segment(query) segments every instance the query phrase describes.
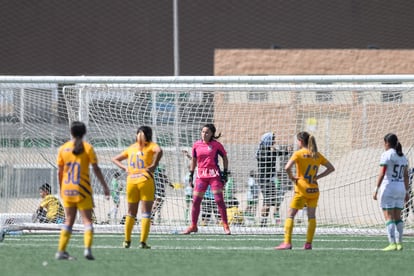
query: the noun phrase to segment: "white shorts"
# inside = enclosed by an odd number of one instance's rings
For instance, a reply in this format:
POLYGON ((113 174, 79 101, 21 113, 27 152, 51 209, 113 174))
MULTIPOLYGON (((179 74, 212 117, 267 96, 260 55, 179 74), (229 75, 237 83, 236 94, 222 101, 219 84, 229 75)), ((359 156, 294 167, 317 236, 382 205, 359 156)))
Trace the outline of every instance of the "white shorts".
POLYGON ((380 204, 381 208, 385 210, 386 209, 403 209, 405 204, 405 197, 406 191, 404 185, 387 185, 383 188, 385 189, 381 191, 380 204))

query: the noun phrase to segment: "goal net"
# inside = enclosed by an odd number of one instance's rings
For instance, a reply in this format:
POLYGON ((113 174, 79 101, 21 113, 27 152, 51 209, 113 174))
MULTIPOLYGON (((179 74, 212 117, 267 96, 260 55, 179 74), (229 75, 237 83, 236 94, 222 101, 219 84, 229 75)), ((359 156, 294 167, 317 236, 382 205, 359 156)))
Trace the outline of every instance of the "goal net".
MULTIPOLYGON (((186 183, 189 161, 184 152, 190 152, 193 142, 200 138, 202 124, 213 123, 222 136, 219 140, 226 148, 229 159, 230 181, 225 188, 225 195, 232 232, 236 234, 283 233, 283 224, 292 195, 292 184, 288 181, 283 168, 293 150, 297 149, 295 136, 298 131, 308 131, 315 136, 319 149, 337 169, 334 173, 319 181, 321 193, 317 211, 318 230, 330 233, 383 233, 385 223, 378 202, 372 198, 379 169, 379 158, 384 149, 383 136, 390 132, 397 133, 404 151, 413 167, 414 120, 414 76, 329 76, 207 77, 14 77, 0 76, 0 223, 4 225, 22 225, 26 229, 57 229, 59 225, 41 224, 33 215, 41 202, 39 187, 46 182, 51 185, 53 194, 59 197, 57 180, 56 159, 58 147, 70 138, 69 123, 79 119, 87 124, 88 130, 85 139, 95 147, 101 168, 112 191, 111 199, 106 201, 96 177, 91 173, 95 204, 96 231, 123 232, 123 218, 126 213, 125 188, 125 176, 110 160, 133 142, 137 128, 141 125, 150 125, 154 132, 154 139, 165 151, 158 170, 159 174, 157 182, 164 183, 165 188, 159 188, 160 196, 158 207, 154 212, 152 233, 179 233, 189 225, 191 213, 191 194, 186 183), (276 207, 272 207, 267 217, 262 216, 263 196, 258 187, 249 185, 249 175, 257 176, 256 152, 262 135, 274 131, 276 149, 289 153, 278 157, 274 182, 277 187, 276 207), (251 187, 257 194, 257 201, 252 198, 251 187)), ((206 195, 203 202, 198 231, 206 233, 223 233, 213 200, 206 195)), ((406 233, 414 230, 412 199, 404 211, 406 233)), ((304 233, 307 225, 306 209, 296 217, 295 231, 304 233)))

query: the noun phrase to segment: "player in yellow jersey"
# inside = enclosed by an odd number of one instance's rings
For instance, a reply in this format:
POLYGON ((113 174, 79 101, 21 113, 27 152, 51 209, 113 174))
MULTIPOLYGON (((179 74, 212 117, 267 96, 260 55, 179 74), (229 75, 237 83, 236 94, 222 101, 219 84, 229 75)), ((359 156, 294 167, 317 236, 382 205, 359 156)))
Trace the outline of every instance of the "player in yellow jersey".
POLYGON ((73 139, 66 142, 59 149, 57 160, 58 168, 58 177, 61 196, 65 210, 66 219, 61 231, 60 236, 58 250, 56 254, 56 259, 63 260, 71 260, 76 259, 65 252, 70 239, 77 212, 79 209, 84 225, 84 257, 89 260, 94 260, 91 249, 93 238, 93 222, 92 218, 93 206, 93 195, 89 172, 89 166, 91 165, 95 174, 102 186, 106 197, 109 200, 110 191, 101 171, 94 149, 89 143, 83 141, 83 137, 86 133, 86 127, 84 123, 75 120, 71 125, 71 134, 73 139))
POLYGON ((63 207, 60 202, 58 198, 51 194, 51 187, 49 183, 44 183, 39 189, 40 197, 41 195, 42 200, 39 207, 36 211, 37 216, 36 218, 42 223, 56 223, 60 224, 64 222, 65 216, 63 207))
POLYGON ((315 217, 319 194, 318 180, 332 173, 336 169, 318 150, 315 137, 306 132, 299 132, 297 136, 299 150, 293 153, 286 165, 285 169, 290 180, 294 182, 294 196, 290 204, 284 228, 285 233, 284 242, 274 248, 280 250, 292 249, 292 235, 294 223, 294 218, 298 211, 307 206, 308 226, 306 238, 306 242, 303 249, 308 250, 312 249, 312 243, 316 227, 316 217, 315 217), (326 168, 323 172, 318 172, 320 165, 326 168), (296 175, 293 175, 292 170, 294 164, 296 167, 296 175))
POLYGON ((152 129, 148 126, 142 126, 138 128, 136 136, 136 142, 130 146, 120 154, 111 159, 117 166, 127 172, 127 186, 126 191, 128 206, 128 212, 125 221, 125 237, 123 245, 126 248, 130 248, 132 232, 135 222, 139 204, 141 201, 141 209, 142 215, 141 226, 140 243, 139 247, 143 249, 148 249, 151 247, 147 243, 147 239, 149 234, 151 222, 151 212, 154 201, 155 193, 154 172, 159 163, 163 153, 159 145, 152 141, 152 129), (122 160, 127 160, 127 165, 122 164, 122 160))

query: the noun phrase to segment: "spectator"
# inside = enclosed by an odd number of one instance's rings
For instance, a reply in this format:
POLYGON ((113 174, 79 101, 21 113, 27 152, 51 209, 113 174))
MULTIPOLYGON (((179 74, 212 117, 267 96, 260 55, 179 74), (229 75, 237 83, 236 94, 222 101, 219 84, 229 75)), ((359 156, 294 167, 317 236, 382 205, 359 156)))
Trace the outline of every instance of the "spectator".
POLYGON ((279 210, 280 200, 278 203, 277 194, 277 188, 275 182, 276 176, 277 161, 277 157, 283 155, 287 155, 290 153, 286 150, 280 150, 276 149, 275 144, 275 135, 273 132, 269 132, 262 135, 258 148, 256 152, 256 157, 258 164, 258 180, 263 197, 263 205, 261 211, 261 215, 260 224, 262 227, 266 226, 271 207, 275 207, 274 213, 278 214, 279 210))
POLYGON ((253 170, 251 170, 249 176, 248 181, 247 202, 247 206, 245 211, 245 215, 250 218, 252 218, 256 217, 257 210, 257 206, 259 201, 259 194, 260 188, 256 181, 256 172, 253 170))
POLYGON ((161 223, 161 212, 163 205, 165 201, 166 194, 165 190, 167 185, 168 186, 174 188, 168 177, 165 172, 165 168, 161 165, 159 165, 155 171, 154 175, 155 189, 155 197, 154 204, 152 208, 151 217, 151 222, 154 223, 155 218, 157 215, 157 223, 161 223))
POLYGON ((115 224, 117 221, 117 215, 120 203, 120 194, 123 189, 123 187, 120 183, 120 179, 121 175, 120 172, 115 172, 112 179, 111 184, 111 195, 114 206, 112 210, 108 213, 108 218, 110 222, 111 218, 115 224))

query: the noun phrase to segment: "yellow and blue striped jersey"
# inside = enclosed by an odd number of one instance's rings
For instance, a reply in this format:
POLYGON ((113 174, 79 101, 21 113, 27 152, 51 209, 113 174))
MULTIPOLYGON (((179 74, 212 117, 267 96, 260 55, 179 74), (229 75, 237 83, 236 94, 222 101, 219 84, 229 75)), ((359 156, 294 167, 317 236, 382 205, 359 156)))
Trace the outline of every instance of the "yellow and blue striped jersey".
POLYGON ((52 195, 46 195, 42 200, 40 204, 41 207, 47 209, 47 211, 46 218, 51 221, 56 219, 59 218, 63 218, 64 216, 64 211, 62 206, 59 201, 59 199, 52 195))
POLYGON ((92 196, 92 189, 90 181, 90 175, 89 168, 90 164, 94 164, 98 163, 97 157, 93 146, 86 142, 83 142, 84 148, 84 152, 78 155, 74 155, 72 152, 74 147, 74 141, 68 141, 60 147, 58 154, 57 161, 58 166, 63 166, 63 176, 61 186, 61 196, 63 201, 70 202, 79 202, 81 199, 92 196))
POLYGON ((313 158, 310 151, 306 148, 302 148, 294 153, 290 159, 295 162, 296 168, 296 176, 299 178, 295 186, 295 191, 304 195, 319 194, 318 184, 315 178, 318 172, 320 165, 326 164, 328 161, 322 154, 318 153, 316 158, 313 158))

